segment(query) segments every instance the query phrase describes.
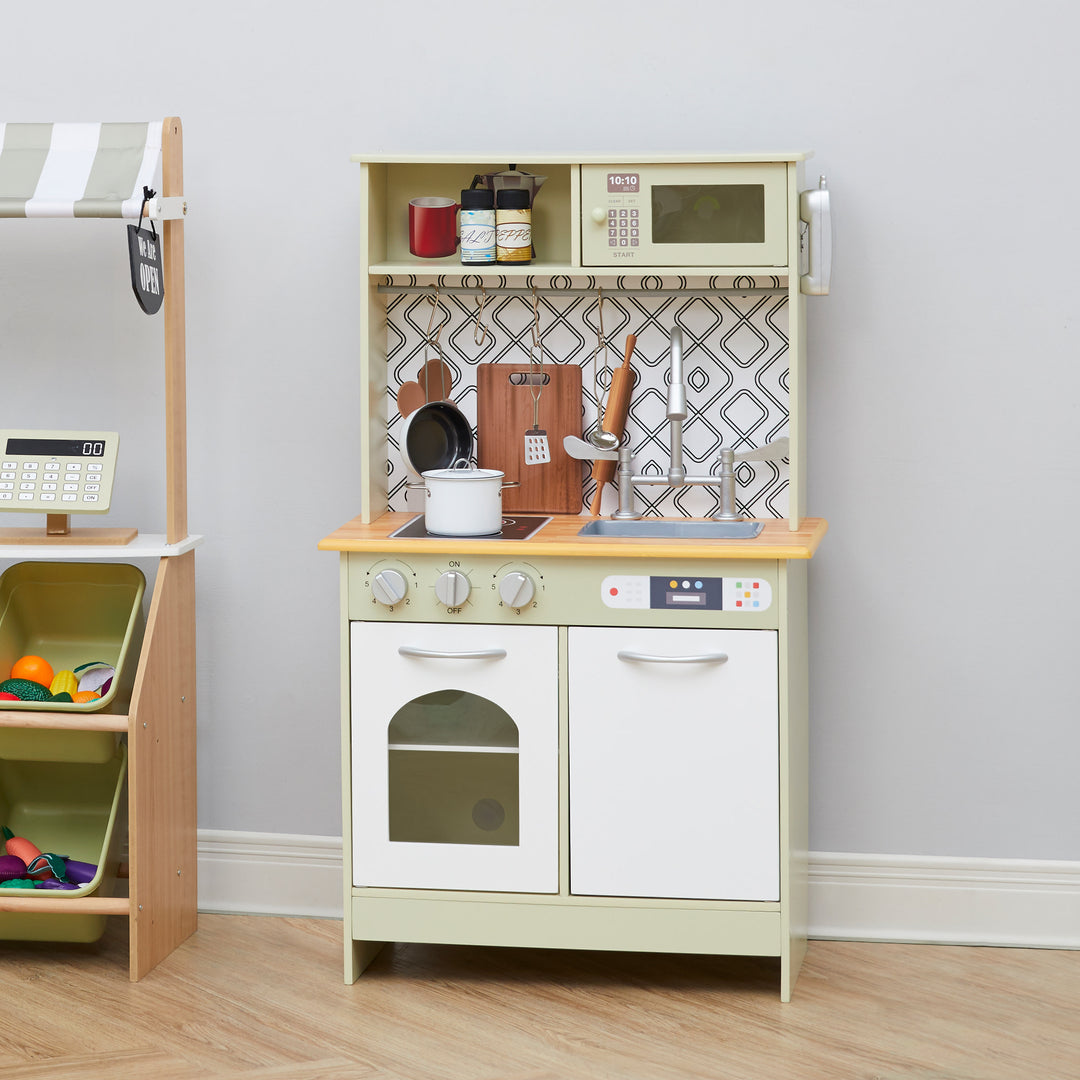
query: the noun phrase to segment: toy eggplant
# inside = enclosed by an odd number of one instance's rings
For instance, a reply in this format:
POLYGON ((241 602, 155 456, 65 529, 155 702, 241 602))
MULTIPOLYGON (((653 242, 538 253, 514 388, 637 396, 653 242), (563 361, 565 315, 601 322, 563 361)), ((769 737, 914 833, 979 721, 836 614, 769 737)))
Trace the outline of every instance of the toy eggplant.
POLYGON ((91 883, 97 874, 98 865, 71 859, 65 859, 65 876, 67 881, 79 886, 91 883))
POLYGON ((25 863, 17 855, 9 854, 0 855, 0 883, 15 879, 25 878, 27 870, 25 863))

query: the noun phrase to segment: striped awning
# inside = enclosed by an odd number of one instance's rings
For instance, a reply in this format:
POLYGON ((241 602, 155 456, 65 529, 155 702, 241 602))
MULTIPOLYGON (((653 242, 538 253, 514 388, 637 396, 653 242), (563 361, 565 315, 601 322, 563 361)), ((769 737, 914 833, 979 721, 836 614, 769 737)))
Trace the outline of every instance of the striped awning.
POLYGON ((162 124, 161 120, 137 123, 0 123, 0 218, 23 217, 96 217, 137 218, 141 209, 144 185, 159 189, 162 124))

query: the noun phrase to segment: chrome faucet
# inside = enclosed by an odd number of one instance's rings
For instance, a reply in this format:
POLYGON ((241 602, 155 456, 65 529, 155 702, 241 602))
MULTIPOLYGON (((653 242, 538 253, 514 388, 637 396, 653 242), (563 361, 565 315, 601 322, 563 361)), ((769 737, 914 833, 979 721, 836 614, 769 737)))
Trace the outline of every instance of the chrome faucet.
POLYGON ((789 441, 787 437, 778 438, 760 448, 736 453, 732 448, 721 448, 719 473, 687 477, 683 463, 683 425, 688 416, 683 369, 681 329, 676 327, 671 331, 669 353, 669 381, 666 415, 670 425, 670 460, 665 475, 634 474, 631 449, 626 439, 617 450, 599 450, 584 440, 573 436, 564 437, 564 447, 570 456, 582 460, 617 460, 616 477, 619 504, 611 517, 622 520, 634 520, 643 516, 634 506, 634 485, 662 485, 676 487, 691 485, 718 487, 720 506, 713 519, 725 521, 738 520, 734 462, 738 460, 779 461, 789 455, 789 441))

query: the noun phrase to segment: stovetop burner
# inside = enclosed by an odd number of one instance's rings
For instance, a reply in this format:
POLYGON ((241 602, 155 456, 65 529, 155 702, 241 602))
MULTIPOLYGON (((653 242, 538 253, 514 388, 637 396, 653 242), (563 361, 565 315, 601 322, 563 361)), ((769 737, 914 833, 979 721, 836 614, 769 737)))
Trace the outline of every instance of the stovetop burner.
MULTIPOLYGON (((530 538, 551 520, 550 516, 517 516, 503 516, 501 532, 479 536, 460 537, 460 539, 477 540, 487 539, 494 540, 524 540, 530 538)), ((440 534, 429 533, 426 528, 424 514, 419 514, 390 534, 390 538, 446 539, 440 534)))

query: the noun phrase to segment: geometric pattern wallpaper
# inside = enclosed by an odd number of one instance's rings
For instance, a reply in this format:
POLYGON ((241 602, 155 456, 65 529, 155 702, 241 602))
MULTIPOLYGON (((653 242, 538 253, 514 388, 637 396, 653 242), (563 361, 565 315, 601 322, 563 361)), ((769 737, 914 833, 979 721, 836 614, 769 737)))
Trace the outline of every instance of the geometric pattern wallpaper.
MULTIPOLYGON (((536 285, 540 336, 545 364, 578 364, 582 370, 582 433, 587 434, 597 426, 594 366, 600 399, 604 401, 612 370, 621 364, 627 333, 638 335, 633 360, 635 382, 627 423, 636 473, 664 475, 670 453, 669 427, 665 414, 670 330, 680 326, 683 339, 683 367, 689 415, 684 424, 684 465, 688 474, 717 473, 720 447, 750 450, 788 433, 788 310, 786 294, 728 292, 727 288, 778 288, 785 282, 773 277, 726 279, 663 278, 603 279, 589 277, 527 278, 526 290, 512 295, 488 295, 481 318, 487 339, 477 345, 478 297, 451 291, 453 285, 478 289, 481 279, 385 278, 386 286, 440 285, 434 323, 443 357, 453 373, 451 397, 476 431, 476 368, 487 363, 528 363, 534 316, 531 286, 536 285), (705 295, 656 295, 663 288, 704 288, 705 295), (600 316, 609 353, 597 349, 600 316), (591 290, 582 296, 542 291, 569 288, 591 290)), ((437 355, 427 339, 433 308, 427 293, 387 293, 388 419, 388 486, 390 511, 418 508, 404 486, 413 478, 402 462, 398 441, 403 423, 396 406, 397 387, 416 378, 425 360, 437 355)), ((788 462, 736 462, 738 510, 752 518, 786 517, 788 513, 788 462)), ((647 516, 706 517, 719 509, 719 498, 709 486, 637 486, 637 506, 647 516)), ((582 503, 586 513, 595 491, 589 466, 583 464, 582 503)), ((613 485, 607 485, 601 512, 608 515, 618 502, 613 485)), ((503 281, 485 276, 483 285, 521 287, 521 279, 503 281)))

